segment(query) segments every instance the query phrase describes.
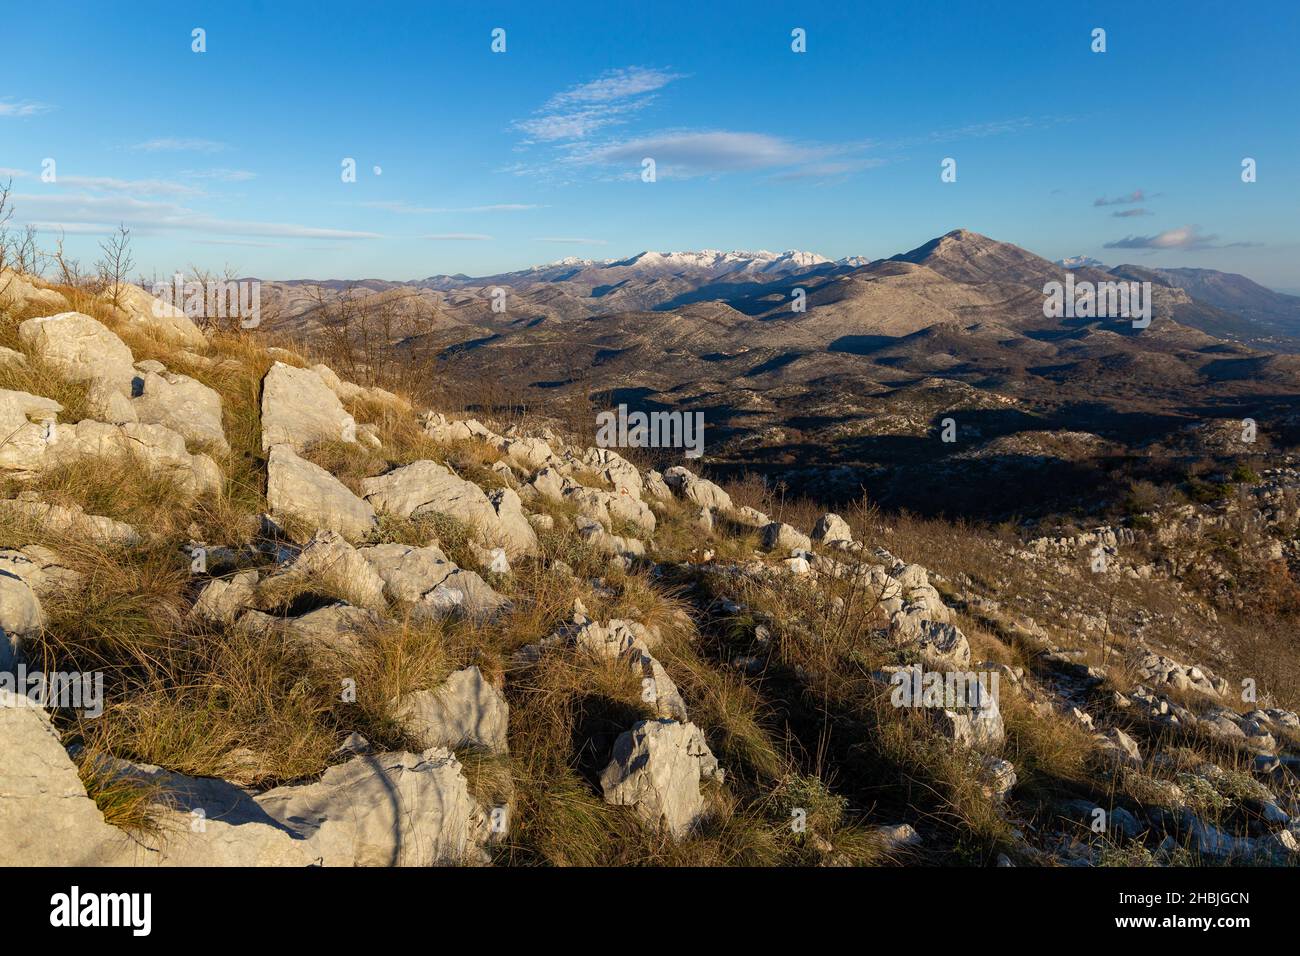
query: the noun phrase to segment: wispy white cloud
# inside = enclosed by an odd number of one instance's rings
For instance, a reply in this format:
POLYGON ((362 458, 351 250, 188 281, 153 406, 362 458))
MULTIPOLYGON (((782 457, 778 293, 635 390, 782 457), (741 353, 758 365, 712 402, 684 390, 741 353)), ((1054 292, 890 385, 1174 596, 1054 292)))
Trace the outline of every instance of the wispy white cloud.
POLYGON ((42 114, 54 108, 50 105, 38 102, 28 101, 13 101, 9 99, 0 99, 0 117, 22 118, 42 114))
POLYGON ((978 139, 1051 128, 1076 121, 1074 116, 1063 115, 1026 116, 980 121, 932 131, 922 135, 883 139, 874 145, 884 149, 908 149, 916 147, 973 139, 978 139))
POLYGON ((117 226, 105 223, 59 222, 35 220, 26 223, 41 232, 60 233, 71 235, 110 235, 117 231, 117 226))
POLYGON ((199 138, 187 138, 161 137, 134 144, 130 148, 137 151, 152 152, 219 152, 229 148, 227 144, 217 141, 199 138))
POLYGON ((278 243, 247 240, 221 239, 196 239, 194 243, 202 245, 234 247, 265 248, 285 248, 284 244, 278 243))
POLYGON ((1213 234, 1202 234, 1198 225, 1184 225, 1149 236, 1130 236, 1105 244, 1105 248, 1140 250, 1181 250, 1185 251, 1218 248, 1256 247, 1261 243, 1242 241, 1227 243, 1215 242, 1219 237, 1213 234))
POLYGON ((221 168, 189 170, 180 171, 177 175, 183 178, 187 178, 232 183, 251 181, 257 177, 256 173, 248 170, 221 168))
POLYGON ((1101 207, 1113 205, 1119 205, 1134 204, 1144 202, 1147 198, 1143 190, 1138 189, 1127 195, 1112 198, 1100 197, 1094 200, 1093 207, 1101 207))
POLYGON ((594 80, 574 86, 552 96, 534 116, 516 122, 513 127, 535 142, 582 141, 602 128, 625 122, 628 116, 646 107, 652 102, 654 93, 683 76, 663 69, 636 67, 629 67, 608 72, 594 80))
POLYGON ((551 96, 533 116, 512 125, 528 137, 518 151, 527 152, 540 144, 550 147, 546 154, 530 156, 499 171, 517 175, 571 180, 590 175, 618 179, 639 177, 644 158, 655 160, 657 177, 682 178, 753 171, 785 171, 772 179, 830 180, 884 163, 861 155, 869 143, 807 144, 761 132, 709 129, 673 129, 616 136, 610 127, 626 124, 653 101, 659 91, 685 75, 660 68, 632 67, 612 71, 551 96))
POLYGON ((405 200, 377 200, 357 202, 357 206, 404 214, 478 213, 525 211, 545 207, 539 204, 504 203, 465 207, 429 207, 416 205, 405 200))
POLYGON ((655 160, 657 173, 667 171, 681 175, 697 175, 703 173, 767 168, 790 165, 821 158, 824 153, 795 144, 779 137, 757 133, 722 131, 706 132, 684 131, 644 137, 622 143, 595 148, 584 157, 586 161, 602 164, 624 164, 639 165, 647 157, 655 160))
POLYGON ((16 214, 41 227, 86 232, 123 223, 142 234, 205 233, 209 238, 231 236, 335 240, 383 238, 379 233, 311 226, 301 224, 228 219, 206 215, 171 202, 146 200, 126 195, 99 196, 84 194, 21 194, 14 197, 16 214))
POLYGON ((202 195, 202 190, 195 187, 166 180, 153 179, 135 180, 127 180, 113 177, 97 177, 60 175, 54 185, 73 188, 141 196, 174 196, 178 197, 202 195))
POLYGON ((657 178, 685 178, 760 171, 773 171, 772 179, 790 179, 827 180, 881 165, 885 160, 863 155, 869 144, 855 143, 833 144, 801 143, 770 134, 727 130, 680 130, 653 134, 622 142, 607 143, 584 150, 572 150, 564 162, 571 164, 622 168, 624 177, 639 177, 644 159, 654 159, 657 178))
POLYGON ((611 71, 592 81, 575 86, 552 97, 546 107, 555 110, 579 104, 606 103, 651 93, 684 76, 660 69, 632 67, 611 71))
POLYGON ((881 158, 864 158, 852 160, 811 163, 802 167, 773 174, 770 178, 775 181, 817 180, 822 181, 838 180, 853 173, 886 165, 887 161, 881 158))

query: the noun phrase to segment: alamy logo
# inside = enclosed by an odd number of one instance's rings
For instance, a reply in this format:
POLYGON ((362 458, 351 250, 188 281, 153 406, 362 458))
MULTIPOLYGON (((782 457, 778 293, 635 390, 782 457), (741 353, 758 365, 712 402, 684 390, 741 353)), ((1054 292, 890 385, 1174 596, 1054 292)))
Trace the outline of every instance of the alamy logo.
POLYGON ((602 448, 684 448, 686 458, 699 458, 703 452, 704 416, 702 412, 658 411, 648 413, 639 411, 629 413, 625 404, 620 404, 615 411, 606 411, 596 414, 596 445, 602 448))
POLYGON ((894 672, 889 679, 893 687, 890 700, 894 707, 920 707, 950 710, 967 709, 978 711, 981 718, 993 718, 998 712, 997 703, 999 676, 998 672, 924 671, 918 664, 894 672))
POLYGON ((103 714, 104 689, 104 676, 102 672, 56 672, 48 674, 40 671, 28 671, 25 664, 19 663, 10 671, 0 671, 0 690, 6 690, 18 696, 24 696, 42 708, 76 710, 88 718, 97 718, 103 714))
POLYGON ((1096 283, 1085 281, 1076 284, 1072 273, 1067 273, 1065 282, 1050 281, 1043 286, 1044 301, 1043 313, 1046 318, 1129 318, 1133 320, 1133 327, 1141 329, 1149 326, 1151 322, 1152 306, 1150 282, 1123 282, 1105 281, 1096 283))
POLYGON ((260 282, 256 280, 239 280, 185 281, 183 275, 176 273, 172 283, 155 282, 151 292, 158 301, 153 306, 154 317, 163 318, 168 314, 163 305, 169 305, 181 311, 191 319, 216 319, 239 318, 241 327, 247 329, 256 328, 261 320, 260 297, 260 282))
POLYGON ((152 898, 150 893, 82 893, 77 885, 73 885, 69 893, 56 893, 51 898, 50 926, 64 928, 87 927, 130 927, 137 938, 151 934, 151 920, 152 898))

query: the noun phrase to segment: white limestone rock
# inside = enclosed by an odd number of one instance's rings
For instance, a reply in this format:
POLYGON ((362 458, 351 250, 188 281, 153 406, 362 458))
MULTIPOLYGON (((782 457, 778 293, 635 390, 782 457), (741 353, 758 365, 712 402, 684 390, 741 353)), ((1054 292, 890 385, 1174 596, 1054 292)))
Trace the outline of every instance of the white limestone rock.
POLYGON ((310 854, 325 866, 387 866, 418 867, 487 862, 483 847, 488 835, 483 811, 470 794, 461 767, 454 754, 444 748, 434 748, 419 754, 403 752, 358 756, 328 769, 317 783, 277 788, 255 798, 255 803, 273 819, 300 838, 310 854))
POLYGON ((418 690, 406 694, 394 703, 393 716, 407 733, 424 749, 443 747, 453 750, 465 747, 477 747, 500 753, 508 752, 507 734, 509 707, 501 693, 485 679, 477 666, 471 666, 455 672, 436 690, 418 690))
POLYGON ((264 451, 281 444, 288 445, 296 452, 301 452, 314 443, 330 441, 356 442, 356 421, 344 409, 338 397, 315 371, 276 362, 264 377, 261 408, 262 447, 264 451))
POLYGON ((137 380, 136 395, 131 405, 139 422, 164 425, 183 436, 187 441, 211 448, 221 454, 229 453, 229 448, 222 422, 222 402, 219 393, 192 378, 171 372, 144 371, 137 380))
POLYGON ((336 531, 349 541, 358 541, 367 536, 376 524, 375 511, 371 504, 359 498, 325 469, 298 456, 289 444, 272 446, 268 460, 267 502, 273 515, 292 518, 316 528, 336 531))
POLYGON ((606 803, 634 807, 639 817, 651 826, 664 828, 671 837, 678 840, 688 835, 704 814, 705 805, 699 782, 703 779, 722 780, 723 774, 702 733, 694 724, 668 720, 641 721, 617 739, 610 762, 600 777, 606 803))
POLYGON ((125 396, 130 396, 135 375, 134 358, 130 350, 117 335, 92 317, 76 312, 66 312, 25 321, 19 327, 18 336, 23 349, 39 359, 69 381, 99 383, 125 396))

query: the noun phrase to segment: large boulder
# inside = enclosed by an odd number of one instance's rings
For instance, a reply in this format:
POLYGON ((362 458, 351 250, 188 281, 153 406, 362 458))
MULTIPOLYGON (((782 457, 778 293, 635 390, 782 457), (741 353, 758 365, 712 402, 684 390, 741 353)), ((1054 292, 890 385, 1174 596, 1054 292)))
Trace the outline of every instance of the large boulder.
POLYGON ((688 720, 686 704, 674 682, 660 663, 650 652, 649 643, 651 636, 649 630, 635 621, 612 619, 606 627, 590 620, 579 624, 572 636, 575 646, 601 657, 623 659, 642 679, 643 699, 655 705, 656 716, 684 722, 688 720))
POLYGON ((600 777, 606 803, 634 807, 639 817, 652 826, 662 826, 675 840, 686 836, 703 815, 705 804, 700 788, 701 779, 722 779, 723 773, 697 726, 672 720, 640 721, 616 740, 611 761, 600 777))
POLYGON ((359 498, 325 469, 298 456, 290 445, 284 444, 271 447, 267 468, 267 501, 272 514, 296 520, 317 529, 335 530, 350 541, 357 541, 367 536, 376 525, 375 511, 371 504, 359 498))
POLYGON ((75 767, 44 710, 27 698, 0 687, 0 849, 0 855, 6 864, 20 866, 84 866, 119 865, 129 862, 129 836, 106 823, 93 800, 88 797, 75 767))
POLYGON ((260 576, 255 569, 234 574, 230 579, 214 579, 203 587, 188 614, 191 620, 217 625, 227 625, 235 621, 246 611, 252 608, 256 601, 256 586, 260 576))
POLYGON ((77 588, 81 585, 83 578, 81 574, 68 568, 58 554, 50 548, 40 545, 32 544, 20 549, 0 549, 0 573, 19 578, 31 589, 38 599, 44 599, 53 594, 77 588))
POLYGON ((51 314, 65 312, 69 306, 67 299, 59 291, 39 287, 28 277, 9 269, 0 269, 0 308, 17 311, 25 309, 39 309, 51 314))
POLYGON ((478 747, 500 753, 508 751, 507 732, 509 707, 501 693, 485 679, 476 665, 454 672, 437 690, 418 690, 405 694, 395 703, 393 716, 407 733, 424 749, 442 747, 454 750, 464 747, 478 747))
POLYGON ((511 601, 493 589, 475 572, 465 569, 456 568, 411 607, 411 616, 414 621, 437 619, 453 615, 480 621, 494 617, 510 608, 511 601))
POLYGON ((443 465, 429 460, 421 460, 363 481, 363 494, 379 511, 405 518, 429 512, 444 513, 472 526, 491 528, 497 524, 497 514, 487 496, 480 487, 455 475, 443 465))
POLYGON ((356 606, 376 610, 385 609, 385 583, 365 555, 352 547, 339 532, 332 530, 320 530, 287 565, 282 574, 267 579, 266 585, 271 586, 286 579, 329 592, 356 606))
POLYGON ((277 788, 255 798, 256 803, 270 817, 303 840, 308 853, 326 866, 404 866, 415 867, 485 862, 486 819, 470 792, 456 755, 441 747, 418 754, 401 752, 357 756, 343 764, 329 768, 317 783, 277 788))
POLYGON ((701 478, 682 466, 674 466, 663 473, 663 480, 674 492, 702 507, 707 507, 727 513, 733 511, 733 504, 728 494, 715 483, 701 478))
POLYGON ((136 397, 132 403, 139 422, 164 425, 183 436, 187 441, 210 447, 222 454, 229 453, 229 446, 225 436, 222 421, 222 402, 219 393, 194 379, 177 373, 148 371, 142 372, 137 380, 136 397))
POLYGON ((55 426, 58 414, 64 409, 57 401, 20 391, 0 390, 0 436, 4 437, 0 445, 0 469, 11 470, 23 473, 35 473, 42 469, 51 437, 57 437, 55 426))
POLYGON ((538 470, 557 461, 555 454, 548 443, 542 439, 533 437, 506 438, 501 449, 509 461, 530 473, 538 470))
POLYGON ((568 480, 562 493, 562 500, 574 503, 581 515, 596 521, 609 532, 617 526, 628 526, 640 534, 648 536, 655 532, 656 520, 653 510, 641 500, 626 493, 613 493, 600 489, 589 488, 568 480))
POLYGON ((642 476, 643 482, 642 486, 643 494, 658 500, 669 500, 672 496, 672 491, 664 480, 663 475, 655 470, 649 469, 642 476))
POLYGON ((306 867, 319 863, 307 842, 266 813, 246 790, 222 779, 183 775, 151 765, 109 759, 104 766, 120 779, 142 784, 166 796, 152 806, 159 832, 139 834, 131 862, 140 865, 171 867, 220 866, 240 867, 263 866, 306 867))
POLYGON ((538 539, 535 531, 523 510, 522 502, 517 492, 510 488, 503 488, 492 491, 488 496, 497 516, 501 543, 508 555, 531 554, 536 553, 538 546, 538 539))
POLYGON ((787 554, 795 550, 801 550, 806 551, 811 549, 812 543, 808 536, 787 524, 779 522, 771 522, 762 529, 762 545, 766 550, 787 554))
POLYGON ((811 536, 814 541, 829 544, 836 542, 853 542, 853 537, 851 529, 846 521, 838 515, 831 513, 826 513, 819 518, 815 525, 811 536))
POLYGON ((247 631, 267 637, 279 635, 288 643, 306 654, 329 656, 343 659, 356 658, 361 651, 363 641, 383 627, 383 621, 375 612, 343 603, 334 603, 295 617, 280 617, 254 610, 245 611, 236 621, 237 626, 247 631))
POLYGON ((0 499, 0 515, 21 526, 48 535, 61 535, 90 541, 101 545, 130 546, 139 543, 139 535, 130 525, 105 516, 87 514, 82 507, 74 502, 67 506, 20 498, 16 499, 0 499))
POLYGON ((979 675, 972 691, 978 698, 974 705, 934 711, 940 732, 958 745, 985 752, 994 751, 1004 743, 1006 734, 997 694, 986 676, 979 675))
POLYGON ((611 534, 596 520, 580 515, 575 522, 576 531, 580 538, 599 553, 628 558, 641 558, 646 554, 645 543, 638 538, 611 534))
POLYGON ((750 506, 739 506, 730 516, 732 521, 744 527, 761 530, 771 523, 769 516, 750 506))
POLYGON ((316 372, 276 362, 263 379, 261 427, 263 451, 279 444, 289 445, 295 452, 301 452, 313 444, 328 441, 356 442, 356 421, 344 409, 338 397, 316 372))
POLYGON ((385 592, 393 601, 415 604, 457 568, 437 546, 417 547, 396 543, 387 543, 359 549, 359 553, 369 562, 382 581, 385 592))
POLYGON ((1121 729, 1112 727, 1104 733, 1094 734, 1093 739, 1097 745, 1101 759, 1114 767, 1127 767, 1141 771, 1143 764, 1140 747, 1136 741, 1121 729))
POLYGON ((148 471, 171 479, 182 490, 192 494, 218 494, 223 486, 223 476, 217 463, 206 454, 189 454, 183 436, 163 425, 134 423, 113 424, 85 419, 75 425, 59 425, 56 429, 56 440, 50 442, 46 455, 46 465, 77 465, 86 457, 107 460, 132 458, 148 471))
POLYGON ((331 368, 323 364, 318 364, 311 367, 310 371, 314 372, 325 384, 332 391, 343 401, 352 401, 366 397, 366 389, 359 385, 342 380, 331 368))
POLYGON ((474 529, 483 544, 504 547, 510 559, 536 550, 537 541, 535 533, 520 510, 518 496, 506 489, 498 498, 501 512, 478 485, 460 478, 444 466, 433 461, 421 460, 361 482, 364 496, 378 511, 405 518, 427 513, 445 514, 474 529))
POLYGON ((0 570, 0 672, 11 670, 15 666, 24 641, 37 635, 44 623, 44 615, 39 599, 30 586, 21 577, 6 570, 0 570))
POLYGON ((499 448, 503 439, 476 419, 470 419, 451 421, 441 414, 428 411, 421 419, 425 433, 436 442, 451 443, 475 440, 499 448))
POLYGON ((385 591, 390 599, 409 605, 412 620, 419 621, 442 618, 453 614, 478 619, 488 618, 510 606, 509 600, 494 590, 475 572, 458 568, 436 547, 419 548, 401 544, 383 544, 359 550, 383 581, 385 591))
POLYGON ((938 669, 947 669, 965 667, 970 664, 971 652, 967 638, 955 625, 927 620, 919 621, 915 644, 922 658, 931 666, 938 669))
POLYGON ((76 312, 65 312, 47 317, 29 319, 19 326, 18 337, 24 350, 37 357, 67 380, 100 384, 124 396, 130 396, 136 374, 132 352, 119 337, 92 317, 76 312))
POLYGON ((107 295, 115 295, 117 306, 123 317, 130 324, 144 328, 161 338, 176 345, 201 351, 206 349, 207 342, 202 332, 184 312, 172 304, 156 298, 143 288, 130 283, 122 283, 107 295))
POLYGON ((582 460, 584 465, 597 471, 611 486, 616 494, 629 495, 634 498, 641 499, 643 490, 643 480, 641 475, 633 464, 611 449, 594 447, 587 450, 582 460))

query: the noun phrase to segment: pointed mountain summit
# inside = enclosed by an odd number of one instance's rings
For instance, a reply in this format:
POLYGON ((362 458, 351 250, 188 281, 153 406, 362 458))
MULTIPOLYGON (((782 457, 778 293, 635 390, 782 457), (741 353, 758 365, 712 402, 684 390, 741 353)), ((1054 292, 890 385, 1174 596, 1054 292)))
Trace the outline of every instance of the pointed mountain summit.
POLYGON ((1014 282, 1033 285, 1061 277, 1061 267, 1016 245, 998 241, 966 229, 956 229, 908 252, 893 256, 889 261, 902 261, 923 265, 950 280, 967 283, 989 282, 1014 282))

